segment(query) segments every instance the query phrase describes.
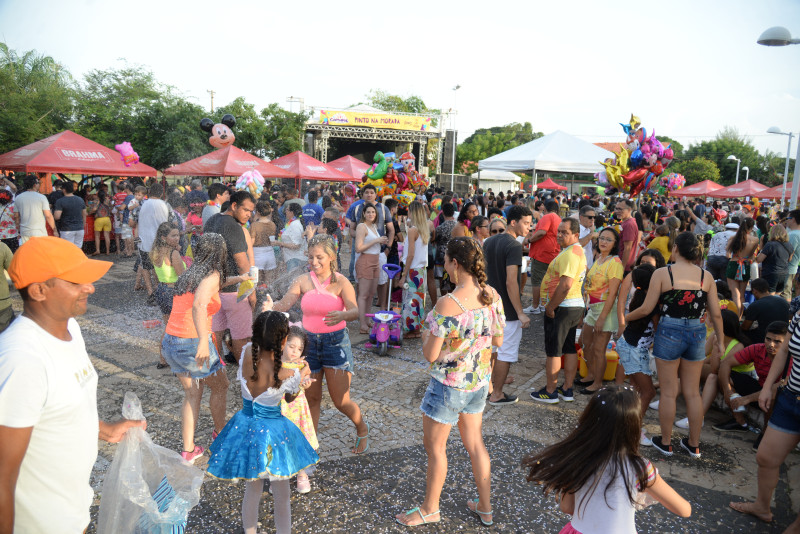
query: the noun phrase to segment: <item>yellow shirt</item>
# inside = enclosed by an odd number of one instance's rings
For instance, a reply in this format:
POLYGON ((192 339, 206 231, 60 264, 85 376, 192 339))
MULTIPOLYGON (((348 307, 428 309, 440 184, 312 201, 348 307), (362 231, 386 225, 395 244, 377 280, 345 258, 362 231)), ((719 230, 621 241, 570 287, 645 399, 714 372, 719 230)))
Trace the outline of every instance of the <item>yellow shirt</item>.
POLYGON ((585 307, 582 294, 582 287, 586 272, 586 260, 583 249, 578 242, 561 251, 557 257, 550 263, 541 284, 543 304, 547 305, 552 298, 561 277, 566 276, 573 279, 573 283, 564 300, 560 305, 566 307, 585 307))
POLYGON ((662 253, 666 262, 670 261, 671 251, 668 247, 669 240, 669 236, 658 236, 651 241, 647 248, 657 250, 662 253))
POLYGON ((586 293, 589 297, 589 305, 606 301, 608 297, 610 281, 613 279, 623 280, 624 270, 622 263, 618 256, 612 256, 601 264, 595 261, 589 271, 587 276, 586 293))

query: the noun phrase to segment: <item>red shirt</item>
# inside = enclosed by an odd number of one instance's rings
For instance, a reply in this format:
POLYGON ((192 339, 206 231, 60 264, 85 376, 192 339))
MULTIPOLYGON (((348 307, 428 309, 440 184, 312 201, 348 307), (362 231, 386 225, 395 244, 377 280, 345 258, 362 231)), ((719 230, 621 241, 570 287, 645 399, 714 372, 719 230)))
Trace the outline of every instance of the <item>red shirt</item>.
POLYGON ((561 222, 561 218, 555 213, 549 212, 541 217, 536 226, 536 231, 542 230, 546 232, 545 236, 530 244, 529 256, 538 261, 549 264, 554 260, 561 250, 557 242, 557 229, 561 222))
POLYGON ((758 377, 759 384, 763 386, 769 372, 772 361, 766 354, 765 345, 763 343, 751 345, 732 355, 739 364, 746 364, 753 363, 758 377))
POLYGON ((638 226, 635 219, 632 217, 622 222, 621 227, 621 240, 619 253, 622 260, 625 262, 624 253, 624 244, 627 242, 632 242, 629 261, 624 266, 626 271, 632 270, 636 260, 637 254, 638 226))

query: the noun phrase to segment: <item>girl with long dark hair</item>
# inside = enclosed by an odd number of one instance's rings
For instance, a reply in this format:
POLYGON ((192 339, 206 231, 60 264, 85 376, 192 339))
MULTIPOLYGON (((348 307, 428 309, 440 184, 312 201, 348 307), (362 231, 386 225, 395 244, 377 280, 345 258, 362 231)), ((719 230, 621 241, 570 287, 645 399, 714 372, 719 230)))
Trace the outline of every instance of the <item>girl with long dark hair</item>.
POLYGON ((729 241, 726 249, 730 257, 726 270, 727 281, 732 294, 732 299, 740 313, 743 311, 742 300, 747 284, 750 280, 750 269, 758 250, 758 238, 751 234, 755 224, 753 218, 746 218, 740 225, 735 235, 729 241))

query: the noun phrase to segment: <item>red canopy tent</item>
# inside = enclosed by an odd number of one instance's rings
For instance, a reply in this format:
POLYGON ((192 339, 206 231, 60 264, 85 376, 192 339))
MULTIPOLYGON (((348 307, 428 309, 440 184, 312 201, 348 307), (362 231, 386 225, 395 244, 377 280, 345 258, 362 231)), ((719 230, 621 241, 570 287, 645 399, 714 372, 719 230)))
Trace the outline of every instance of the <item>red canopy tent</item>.
POLYGON ((670 196, 687 197, 696 196, 700 196, 704 197, 708 195, 712 192, 723 188, 724 186, 710 180, 703 180, 705 181, 690 185, 669 193, 670 196))
POLYGON ((300 151, 295 152, 273 160, 272 164, 290 173, 291 177, 295 179, 299 188, 299 180, 315 180, 345 182, 353 182, 353 177, 346 174, 327 165, 300 151))
POLYGON ((353 181, 360 181, 367 170, 371 168, 371 166, 353 157, 348 155, 330 162, 326 165, 335 169, 336 170, 353 177, 353 181))
POLYGON ((164 171, 164 175, 175 176, 201 176, 238 177, 248 171, 257 170, 266 178, 292 178, 290 173, 264 160, 231 145, 169 168, 164 171))
POLYGON ((548 177, 546 180, 537 184, 537 189, 554 190, 558 190, 563 191, 567 190, 567 187, 559 185, 553 181, 548 177))
MULTIPOLYGON (((775 199, 780 200, 783 194, 783 184, 770 188, 756 195, 758 198, 769 199, 775 199)), ((786 184, 785 197, 788 201, 791 197, 793 182, 789 182, 786 184)), ((800 198, 800 195, 797 197, 800 198)))
POLYGON ((760 194, 768 189, 767 187, 753 180, 744 180, 746 181, 716 190, 706 195, 715 198, 734 198, 760 196, 760 194))
POLYGON ((120 153, 68 130, 59 133, 14 150, 0 156, 0 169, 7 171, 34 173, 63 173, 88 174, 106 176, 137 176, 144 177, 157 176, 157 170, 142 163, 134 164, 127 168, 122 161, 120 153))

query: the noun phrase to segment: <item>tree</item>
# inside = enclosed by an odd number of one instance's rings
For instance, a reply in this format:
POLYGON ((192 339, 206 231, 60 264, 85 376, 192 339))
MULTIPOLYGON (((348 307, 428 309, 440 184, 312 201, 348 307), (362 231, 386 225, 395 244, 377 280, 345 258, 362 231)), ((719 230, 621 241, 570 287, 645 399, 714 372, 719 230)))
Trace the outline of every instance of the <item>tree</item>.
POLYGON ((499 153, 539 138, 543 136, 543 132, 533 132, 531 123, 527 122, 523 124, 516 123, 485 129, 478 129, 461 144, 457 148, 456 165, 467 173, 472 173, 477 171, 478 162, 499 153))
POLYGON ((686 179, 686 185, 689 185, 707 180, 715 182, 719 182, 720 178, 720 171, 715 162, 701 156, 689 160, 677 161, 670 165, 664 174, 675 173, 682 174, 686 179))
POLYGON ((0 153, 6 152, 69 128, 73 108, 74 84, 70 73, 59 63, 52 58, 30 51, 19 54, 0 41, 0 153))
POLYGON ((270 159, 274 159, 303 149, 303 139, 306 123, 310 117, 310 112, 303 112, 295 113, 284 109, 276 102, 261 110, 260 116, 264 123, 265 130, 264 137, 264 155, 270 159))
POLYGON ((236 120, 236 124, 233 130, 236 139, 234 143, 237 147, 259 157, 263 156, 266 141, 267 127, 264 120, 255 109, 254 105, 247 102, 244 97, 238 97, 233 101, 225 106, 220 106, 210 118, 216 123, 220 121, 224 114, 228 113, 234 116, 236 120))
POLYGON ((741 136, 735 128, 726 127, 712 140, 702 142, 696 145, 691 145, 685 152, 684 157, 687 161, 699 157, 703 157, 715 163, 720 173, 720 183, 726 185, 734 184, 736 177, 737 161, 727 160, 728 156, 733 155, 740 159, 740 175, 739 180, 743 180, 745 176, 741 169, 745 166, 749 168, 749 178, 762 183, 772 183, 776 178, 769 168, 765 159, 745 137, 741 136))
POLYGON ((657 138, 662 144, 665 147, 669 146, 673 151, 674 159, 681 159, 683 156, 684 148, 682 144, 666 136, 658 136, 657 134, 657 138))

